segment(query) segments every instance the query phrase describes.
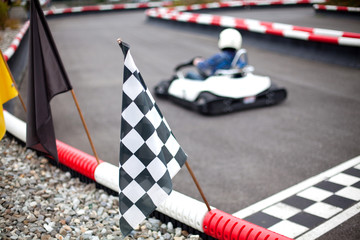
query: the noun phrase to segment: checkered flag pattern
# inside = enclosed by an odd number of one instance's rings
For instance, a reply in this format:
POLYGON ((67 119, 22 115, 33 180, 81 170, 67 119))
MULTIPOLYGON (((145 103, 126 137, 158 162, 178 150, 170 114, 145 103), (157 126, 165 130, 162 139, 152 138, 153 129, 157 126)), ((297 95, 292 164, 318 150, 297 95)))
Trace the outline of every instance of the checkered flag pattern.
POLYGON ((128 44, 121 42, 120 46, 124 54, 124 75, 122 105, 121 134, 120 150, 119 179, 120 192, 119 195, 120 219, 120 228, 123 235, 126 236, 161 204, 172 191, 172 179, 185 163, 187 156, 178 143, 173 134, 169 126, 159 109, 143 80, 139 71, 136 66, 130 53, 130 48, 128 44))
POLYGON ((295 238, 310 239, 306 235, 308 232, 324 223, 334 217, 338 214, 355 205, 360 202, 360 164, 348 169, 299 192, 275 204, 244 218, 244 220, 248 221, 273 231, 291 238, 295 238))

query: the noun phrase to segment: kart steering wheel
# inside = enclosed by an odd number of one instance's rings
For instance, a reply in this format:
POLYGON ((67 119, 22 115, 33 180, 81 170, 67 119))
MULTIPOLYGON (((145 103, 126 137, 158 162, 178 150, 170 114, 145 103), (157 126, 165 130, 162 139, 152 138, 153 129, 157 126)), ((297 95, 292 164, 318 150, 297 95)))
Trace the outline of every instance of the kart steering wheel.
MULTIPOLYGON (((185 67, 192 66, 193 66, 193 63, 195 58, 199 58, 200 57, 196 57, 194 58, 193 58, 189 61, 185 63, 180 64, 175 67, 175 70, 176 72, 185 67)), ((201 75, 205 78, 210 77, 207 74, 200 69, 198 68, 196 68, 200 75, 201 75)))

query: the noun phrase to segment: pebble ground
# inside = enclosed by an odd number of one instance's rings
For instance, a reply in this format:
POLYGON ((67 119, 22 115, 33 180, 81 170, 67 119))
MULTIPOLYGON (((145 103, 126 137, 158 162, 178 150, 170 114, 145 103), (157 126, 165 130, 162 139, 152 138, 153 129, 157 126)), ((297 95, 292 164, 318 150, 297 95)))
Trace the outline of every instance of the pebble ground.
POLYGON ((37 156, 36 152, 27 149, 7 135, 0 142, 0 239, 40 239, 44 240, 55 239, 89 239, 94 240, 101 239, 124 239, 128 240, 135 239, 142 240, 146 239, 153 240, 157 239, 162 240, 199 240, 200 236, 190 234, 179 227, 175 228, 171 222, 163 223, 159 220, 154 218, 149 218, 145 220, 128 236, 124 238, 121 234, 119 227, 118 196, 110 195, 102 189, 97 189, 94 183, 90 184, 82 182, 77 178, 72 177, 69 172, 65 172, 50 163, 47 158, 37 156))

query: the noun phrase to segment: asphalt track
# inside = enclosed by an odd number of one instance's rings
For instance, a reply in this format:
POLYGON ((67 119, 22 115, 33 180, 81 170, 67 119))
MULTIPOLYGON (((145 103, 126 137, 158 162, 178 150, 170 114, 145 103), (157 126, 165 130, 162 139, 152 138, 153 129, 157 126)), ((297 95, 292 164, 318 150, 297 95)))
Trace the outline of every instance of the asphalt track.
MULTIPOLYGON (((289 97, 282 105, 212 117, 207 117, 187 110, 161 99, 156 100, 178 140, 189 156, 189 161, 211 205, 226 212, 233 213, 278 192, 341 163, 360 155, 359 135, 360 131, 360 97, 358 93, 360 89, 359 69, 352 68, 305 59, 271 51, 245 39, 243 46, 248 50, 250 61, 255 67, 255 73, 270 76, 274 82, 287 88, 289 97)), ((216 51, 218 31, 147 20, 142 10, 91 14, 71 15, 64 17, 49 18, 49 24, 61 56, 77 96, 100 159, 118 165, 123 57, 122 53, 115 40, 119 37, 131 45, 131 52, 150 90, 161 80, 169 78, 173 73, 173 67, 196 56, 210 56, 216 51)), ((88 153, 92 152, 69 92, 53 98, 51 105, 58 139, 88 153)), ((201 199, 188 173, 184 167, 174 179, 174 189, 191 197, 201 199)), ((331 29, 334 23, 342 20, 335 17, 326 21, 322 27, 331 29)), ((360 223, 358 215, 347 224, 351 230, 360 223)), ((330 234, 323 239, 330 239, 334 236, 341 236, 341 229, 335 234, 330 234)), ((360 237, 356 231, 351 236, 360 237)), ((358 19, 352 19, 353 23, 359 23, 358 19)), ((224 14, 231 14, 228 9, 224 14)), ((290 18, 294 14, 286 14, 290 18)))

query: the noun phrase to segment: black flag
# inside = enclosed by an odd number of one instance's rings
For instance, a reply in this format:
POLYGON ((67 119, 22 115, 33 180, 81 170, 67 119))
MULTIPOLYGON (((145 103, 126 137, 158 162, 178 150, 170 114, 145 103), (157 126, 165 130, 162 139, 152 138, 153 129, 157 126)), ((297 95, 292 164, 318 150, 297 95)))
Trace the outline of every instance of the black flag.
POLYGON ((30 33, 29 73, 28 86, 27 115, 27 125, 26 146, 45 153, 51 155, 54 159, 58 160, 56 141, 53 124, 50 106, 50 100, 56 95, 71 90, 72 88, 49 28, 38 0, 31 0, 30 33))

